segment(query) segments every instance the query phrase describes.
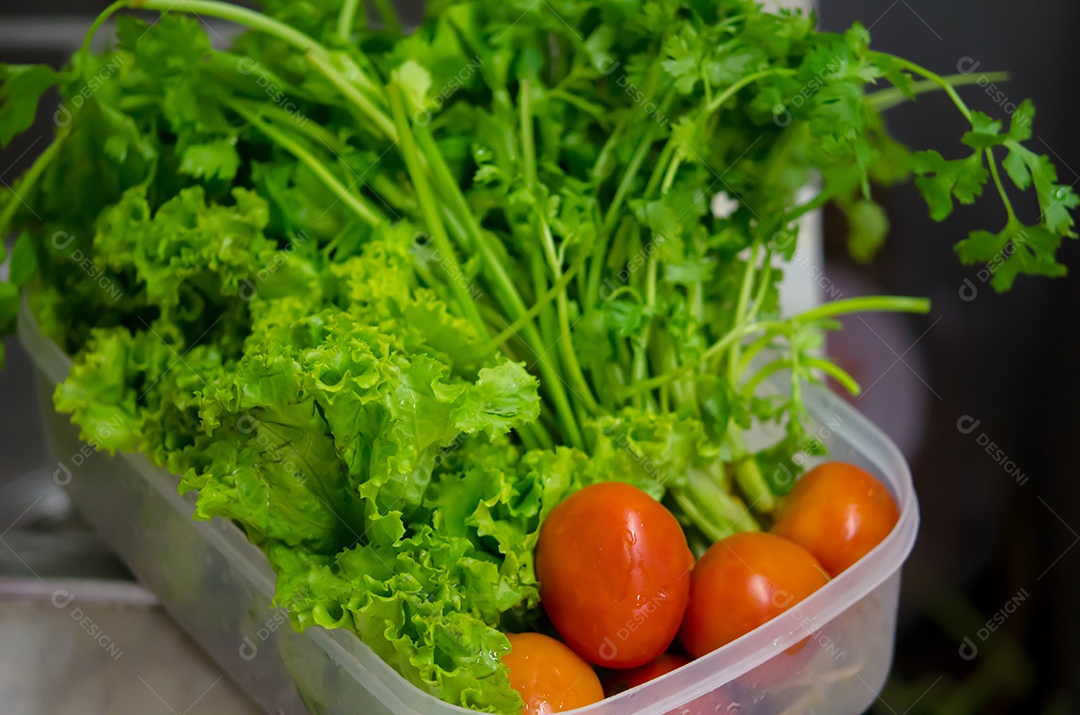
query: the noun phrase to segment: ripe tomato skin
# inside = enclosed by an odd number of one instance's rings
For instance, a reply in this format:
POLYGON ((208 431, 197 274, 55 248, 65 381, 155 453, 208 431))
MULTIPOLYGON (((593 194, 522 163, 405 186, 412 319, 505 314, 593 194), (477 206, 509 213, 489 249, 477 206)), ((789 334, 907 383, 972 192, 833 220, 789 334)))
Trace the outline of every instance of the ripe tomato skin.
POLYGON ((665 651, 676 636, 687 600, 694 561, 681 526, 667 509, 640 489, 623 483, 611 482, 591 485, 568 497, 551 512, 541 528, 536 551, 536 567, 542 606, 566 643, 586 661, 609 668, 622 669, 644 665, 665 651))
POLYGON ((832 576, 838 575, 871 550, 889 534, 900 518, 897 506, 884 486, 868 473, 855 465, 842 462, 827 462, 814 468, 800 478, 781 506, 772 532, 803 546, 815 556, 832 576))
POLYGON ((663 653, 652 661, 639 667, 626 670, 613 671, 604 681, 606 695, 611 696, 638 686, 661 676, 691 662, 691 659, 683 655, 672 653, 663 653))
POLYGON ((525 704, 522 715, 542 715, 548 713, 557 713, 589 705, 602 700, 604 695, 598 676, 589 665, 561 642, 540 633, 508 634, 512 650, 501 658, 509 669, 511 685, 521 694, 525 704))
POLYGON ((679 634, 680 643, 693 657, 700 657, 742 636, 790 608, 828 582, 829 578, 815 558, 800 546, 773 534, 747 531, 730 536, 714 544, 698 561, 692 574, 690 597, 679 634))

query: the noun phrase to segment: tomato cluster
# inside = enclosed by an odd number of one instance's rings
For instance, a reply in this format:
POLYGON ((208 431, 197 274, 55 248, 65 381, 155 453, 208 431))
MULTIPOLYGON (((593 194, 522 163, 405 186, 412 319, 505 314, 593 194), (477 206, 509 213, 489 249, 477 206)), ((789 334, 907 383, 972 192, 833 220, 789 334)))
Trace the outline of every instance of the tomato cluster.
POLYGON ((892 497, 876 479, 855 465, 830 461, 803 475, 778 511, 771 533, 741 532, 716 542, 695 562, 680 524, 664 506, 640 489, 617 481, 592 485, 568 497, 551 512, 541 529, 535 553, 542 606, 563 642, 535 633, 511 635, 511 652, 504 656, 514 687, 523 694, 526 715, 557 712, 580 707, 661 676, 752 631, 795 605, 861 558, 886 537, 900 517, 892 497), (591 666, 600 666, 609 673, 603 686, 591 666), (676 641, 690 657, 669 650, 676 641))

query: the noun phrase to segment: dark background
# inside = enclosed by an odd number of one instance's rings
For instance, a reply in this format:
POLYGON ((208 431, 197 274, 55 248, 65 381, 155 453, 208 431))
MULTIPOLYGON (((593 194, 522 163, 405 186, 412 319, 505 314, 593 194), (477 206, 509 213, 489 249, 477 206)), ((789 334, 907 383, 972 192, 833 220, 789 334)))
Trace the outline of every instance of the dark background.
MULTIPOLYGON (((933 224, 912 186, 881 193, 893 224, 886 247, 870 266, 853 266, 845 256, 843 220, 826 212, 827 275, 847 293, 876 292, 930 296, 934 307, 927 317, 853 321, 831 348, 869 389, 855 403, 896 438, 911 463, 924 517, 918 543, 906 568, 894 674, 874 711, 881 713, 1080 713, 1080 548, 1080 499, 1075 458, 1080 442, 1080 379, 1080 278, 1019 280, 1012 293, 999 297, 978 277, 980 266, 960 266, 951 246, 973 228, 1002 226, 1005 214, 989 195, 975 207, 962 207, 945 224, 933 224), (973 301, 960 298, 965 279, 978 290, 973 301), (965 638, 978 649, 973 658, 961 657, 965 638), (959 419, 979 422, 969 434, 958 429, 959 419), (992 440, 1002 456, 990 455, 981 444, 992 440), (1003 622, 992 631, 986 626, 996 615, 1003 622)), ((1054 158, 1062 184, 1079 181, 1080 155, 1076 133, 1080 4, 1059 0, 1028 3, 1000 0, 820 0, 819 18, 824 29, 841 30, 858 20, 870 29, 874 48, 899 54, 943 74, 952 74, 963 57, 981 63, 977 72, 1010 69, 1013 81, 1001 85, 1006 101, 997 101, 977 85, 960 90, 969 105, 1004 121, 1011 106, 1030 96, 1038 109, 1032 148, 1054 158)), ((62 62, 104 2, 69 0, 22 2, 0 0, 0 62, 62 62)), ((10 478, 45 462, 35 426, 27 360, 8 339, 8 367, 0 378, 0 477, 10 478)), ((937 148, 948 157, 960 156, 963 121, 943 95, 923 95, 916 103, 891 110, 888 121, 895 136, 913 148, 937 148)), ((45 144, 51 125, 44 110, 40 131, 15 143, 0 155, 0 180, 9 184, 45 144)), ((1074 275, 1080 267, 1080 242, 1070 241, 1060 254, 1074 275)), ((1039 214, 1033 200, 1019 204, 1021 217, 1031 221, 1039 214)))

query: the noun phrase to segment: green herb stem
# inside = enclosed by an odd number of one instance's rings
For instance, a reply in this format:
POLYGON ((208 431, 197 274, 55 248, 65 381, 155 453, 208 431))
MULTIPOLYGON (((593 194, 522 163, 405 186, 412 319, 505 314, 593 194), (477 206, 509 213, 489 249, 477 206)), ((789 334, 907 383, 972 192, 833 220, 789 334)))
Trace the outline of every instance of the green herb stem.
POLYGON ((941 76, 911 61, 887 53, 871 51, 870 55, 893 61, 896 65, 925 78, 943 90, 949 97, 966 120, 971 121, 971 111, 959 96, 953 84, 941 76))
POLYGON ((373 0, 375 6, 383 22, 386 29, 394 35, 399 35, 403 34, 403 29, 400 18, 393 5, 389 0, 373 0))
POLYGON ((924 298, 893 296, 867 296, 838 300, 826 303, 798 314, 791 319, 793 322, 808 323, 848 314, 860 312, 895 312, 924 314, 930 311, 930 301, 924 298))
MULTIPOLYGON (((883 112, 912 99, 908 94, 896 87, 889 88, 869 93, 864 98, 876 111, 883 112)), ((992 83, 1008 81, 1010 77, 1009 72, 988 72, 980 73, 955 74, 942 76, 939 78, 953 87, 958 87, 985 82, 992 83)), ((941 90, 941 84, 932 80, 922 80, 914 83, 908 88, 910 93, 916 96, 933 91, 941 90)))
POLYGON ((746 76, 734 83, 714 98, 712 102, 706 105, 703 116, 707 117, 715 112, 729 99, 746 86, 770 76, 790 76, 796 74, 796 70, 784 68, 770 68, 746 76))
POLYGON ((660 387, 675 379, 693 371, 701 364, 717 356, 722 354, 736 342, 745 336, 764 329, 768 329, 776 323, 758 323, 741 326, 733 329, 703 352, 698 361, 684 364, 674 370, 646 379, 637 381, 624 389, 620 396, 624 399, 640 392, 646 392, 660 387))
POLYGON ((452 272, 449 283, 463 314, 477 326, 483 336, 487 335, 488 329, 466 284, 465 274, 447 234, 433 194, 428 183, 426 174, 420 164, 418 149, 409 125, 400 91, 396 85, 390 85, 387 90, 404 158, 424 217, 436 247, 450 267, 448 272, 452 272))
POLYGON ((225 101, 225 105, 270 139, 290 153, 306 166, 344 203, 362 220, 370 226, 376 226, 387 220, 378 209, 361 197, 354 194, 332 174, 325 164, 294 139, 264 120, 255 112, 235 101, 225 101))
MULTIPOLYGON (((746 319, 750 298, 753 288, 754 278, 757 272, 756 266, 759 260, 758 251, 760 246, 755 242, 751 247, 746 262, 737 302, 734 310, 733 325, 743 324, 746 319)), ((733 385, 737 377, 736 370, 739 361, 740 343, 737 341, 732 344, 729 356, 729 379, 733 385)))
MULTIPOLYGON (((309 36, 262 13, 242 7, 214 0, 186 0, 181 4, 171 0, 121 0, 105 10, 92 25, 83 47, 84 54, 89 52, 89 45, 93 35, 108 18, 121 8, 156 10, 165 13, 174 11, 213 17, 233 22, 278 38, 306 54, 308 61, 339 89, 346 97, 392 141, 397 140, 394 122, 333 65, 330 52, 325 46, 309 36)), ((366 76, 359 76, 358 80, 370 88, 375 84, 366 76)))
POLYGON ((344 42, 350 42, 355 24, 358 9, 360 5, 360 0, 344 0, 338 19, 336 30, 337 36, 344 42))
POLYGON ((583 252, 578 260, 541 296, 535 301, 533 305, 514 322, 486 343, 480 352, 485 355, 492 353, 521 332, 546 307, 551 304, 573 279, 583 265, 585 256, 583 252))
POLYGON ((395 126, 395 122, 376 106, 374 102, 360 91, 355 84, 334 67, 330 58, 325 52, 309 51, 307 56, 310 63, 314 66, 358 108, 362 115, 370 119, 381 132, 392 142, 397 142, 399 138, 395 126))
MULTIPOLYGON (((917 64, 892 55, 875 52, 874 55, 890 59, 902 67, 925 78, 943 89, 966 120, 972 123, 972 114, 970 109, 960 97, 953 84, 945 78, 917 64)), ((997 191, 1007 212, 1009 224, 1013 225, 1018 223, 1014 208, 1000 178, 996 160, 992 152, 992 148, 987 147, 984 152, 997 191)))
POLYGON ((685 486, 672 487, 672 495, 678 505, 694 524, 713 542, 718 541, 737 532, 750 531, 760 531, 760 526, 754 518, 751 511, 709 474, 696 470, 691 470, 687 473, 685 486))
POLYGON ((68 135, 68 131, 65 127, 59 131, 53 141, 35 160, 31 166, 14 186, 10 188, 7 200, 0 209, 0 244, 9 232, 9 227, 19 207, 24 205, 23 200, 15 191, 16 187, 24 195, 28 195, 61 150, 64 140, 68 135))
MULTIPOLYGON (((435 141, 426 130, 422 129, 414 133, 424 151, 424 155, 440 189, 450 199, 451 207, 463 223, 484 264, 489 270, 494 287, 493 291, 515 324, 527 311, 524 301, 505 267, 488 241, 458 184, 450 172, 435 141)), ((554 369, 545 354, 548 350, 534 321, 529 319, 522 328, 522 337, 536 357, 536 365, 540 371, 544 386, 554 405, 556 413, 561 416, 572 416, 572 411, 562 379, 554 369)), ((575 422, 564 424, 568 444, 583 445, 581 434, 575 422)), ((532 318, 543 312, 543 305, 532 318)))
POLYGON ((778 508, 779 501, 768 484, 756 460, 752 455, 734 464, 734 470, 735 481, 743 494, 750 503, 752 509, 763 514, 770 514, 778 508))
POLYGON ((842 368, 831 361, 821 358, 810 356, 805 356, 804 361, 807 365, 819 370, 832 377, 847 389, 850 394, 857 396, 861 393, 861 388, 856 379, 842 368))
POLYGON ((988 147, 983 150, 988 164, 990 173, 996 189, 1002 200, 1007 216, 1007 221, 1009 226, 1019 226, 1020 224, 1002 181, 996 159, 994 158, 992 147, 988 147))

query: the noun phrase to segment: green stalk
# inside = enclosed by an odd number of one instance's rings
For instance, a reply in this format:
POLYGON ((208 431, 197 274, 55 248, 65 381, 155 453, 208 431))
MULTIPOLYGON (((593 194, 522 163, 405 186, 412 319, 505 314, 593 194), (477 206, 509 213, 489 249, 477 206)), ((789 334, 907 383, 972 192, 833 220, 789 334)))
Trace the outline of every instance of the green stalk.
MULTIPOLYGON (((569 312, 568 299, 564 289, 557 294, 556 304, 560 335, 558 342, 561 359, 568 374, 571 389, 589 413, 595 414, 600 411, 600 407, 592 393, 591 388, 586 381, 573 344, 572 327, 569 321, 569 312)), ((549 260, 555 268, 554 273, 557 284, 563 277, 563 273, 554 254, 553 240, 547 223, 542 218, 540 228, 543 239, 545 250, 549 255, 549 260)))
POLYGON ((694 371, 702 364, 722 353, 743 337, 759 330, 766 329, 771 325, 779 325, 775 323, 758 323, 743 326, 730 331, 722 338, 705 350, 697 362, 682 365, 675 370, 658 375, 648 379, 639 381, 629 386, 620 394, 621 399, 630 397, 639 392, 648 391, 658 388, 679 377, 694 371))
POLYGON ((769 514, 776 510, 779 505, 779 501, 766 481, 756 460, 752 455, 734 464, 735 480, 744 496, 749 500, 753 509, 760 513, 769 514))
MULTIPOLYGON (((759 259, 758 254, 759 245, 755 241, 750 248, 750 254, 747 260, 734 313, 734 325, 744 324, 752 290, 754 278, 757 272, 756 266, 759 259)), ((740 342, 735 342, 732 346, 729 356, 729 365, 728 372, 729 380, 733 385, 737 376, 735 372, 739 360, 740 342)))
POLYGON ((608 247, 609 233, 601 230, 597 232, 592 252, 592 258, 586 280, 586 291, 581 297, 581 306, 584 311, 600 303, 600 287, 606 260, 609 258, 608 247))
POLYGON ((777 337, 777 333, 770 332, 749 344, 744 350, 736 372, 740 376, 744 374, 758 354, 763 350, 769 347, 777 337))
POLYGON ((772 251, 766 244, 764 255, 762 261, 762 269, 759 278, 758 289, 747 315, 746 322, 751 322, 755 321, 763 305, 768 292, 768 288, 772 283, 772 275, 773 271, 772 260, 773 256, 772 251))
POLYGON ((360 0, 344 0, 338 19, 336 30, 336 34, 342 41, 347 43, 351 41, 353 29, 355 26, 357 11, 360 5, 360 0))
MULTIPOLYGON (((616 127, 609 135, 590 173, 597 191, 600 189, 600 178, 606 169, 612 154, 622 140, 622 136, 630 124, 631 115, 638 112, 624 111, 616 127)), ((645 96, 653 97, 663 73, 662 66, 658 63, 653 63, 649 70, 648 78, 643 91, 645 96)))
POLYGON ((618 218, 619 209, 654 141, 653 136, 655 129, 651 125, 646 131, 619 184, 611 203, 598 231, 598 235, 592 251, 593 257, 590 267, 588 286, 588 294, 583 300, 583 308, 594 305, 599 298, 599 288, 606 257, 607 239, 614 228, 614 223, 618 218))
MULTIPOLYGON (((588 273, 586 294, 581 297, 582 308, 586 309, 597 302, 604 267, 607 257, 607 247, 611 232, 615 228, 614 224, 605 231, 608 222, 616 220, 617 216, 609 207, 608 215, 603 218, 592 252, 593 256, 588 273)), ((623 113, 614 130, 610 132, 590 173, 598 195, 601 185, 601 177, 605 172, 611 156, 629 126, 631 113, 627 111, 623 113)), ((655 64, 651 69, 645 92, 649 97, 655 91, 660 75, 655 64)), ((644 152, 640 159, 632 158, 628 174, 636 159, 639 166, 648 148, 639 147, 638 152, 644 152)), ((625 184, 629 183, 625 174, 620 182, 619 189, 625 184)), ((617 201, 613 201, 612 207, 619 201, 617 189, 616 197, 617 201)))
POLYGON ((680 152, 675 154, 668 167, 661 186, 660 190, 662 194, 667 194, 674 181, 678 170, 683 160, 683 154, 680 152))
MULTIPOLYGON (((556 303, 560 335, 558 339, 559 353, 569 381, 569 387, 589 412, 595 414, 600 411, 600 407, 585 379, 573 345, 567 296, 565 291, 559 291, 556 303)), ((529 80, 523 79, 520 84, 519 95, 519 107, 521 118, 522 152, 525 168, 525 181, 528 189, 533 190, 537 182, 536 152, 529 80)), ((538 205, 536 215, 541 242, 547 261, 557 283, 562 277, 563 273, 545 213, 546 206, 538 205)), ((539 201, 541 197, 534 195, 534 201, 539 201)))
MULTIPOLYGON (((865 94, 865 99, 873 109, 879 112, 883 112, 912 99, 895 87, 865 94)), ((983 80, 987 82, 1003 82, 1011 79, 1009 72, 990 72, 980 73, 956 74, 941 76, 942 80, 954 87, 964 86, 978 83, 983 80)), ((928 92, 940 90, 941 86, 937 82, 930 80, 922 80, 914 83, 909 87, 912 94, 917 96, 928 92)))
MULTIPOLYGON (((551 310, 540 310, 539 317, 540 334, 542 341, 542 350, 537 352, 538 357, 545 355, 554 348, 558 340, 554 315, 551 310)), ((539 255, 537 251, 531 250, 527 258, 533 292, 537 297, 542 296, 549 288, 547 283, 543 257, 539 255)))
POLYGON ((760 384, 773 375, 785 369, 794 369, 795 363, 789 359, 777 359, 765 365, 761 368, 748 380, 744 384, 740 391, 745 399, 752 395, 760 384))
POLYGON ((990 147, 986 147, 984 151, 995 186, 1003 201, 1007 216, 1007 223, 1011 226, 1019 226, 1020 223, 1016 215, 1010 199, 1009 199, 1002 181, 1000 175, 997 163, 990 147))
POLYGON ((733 84, 720 94, 710 103, 706 106, 704 114, 705 117, 712 114, 737 92, 747 86, 759 80, 772 75, 781 76, 790 76, 796 73, 794 69, 779 68, 770 68, 746 76, 733 84))
POLYGON ((396 35, 404 34, 400 18, 392 4, 389 0, 373 0, 374 4, 382 19, 387 30, 396 35))
POLYGON ((265 121, 256 114, 237 102, 224 100, 223 104, 242 117, 251 125, 294 156, 309 169, 362 220, 371 226, 376 226, 387 220, 378 209, 363 199, 351 193, 347 187, 338 180, 320 160, 291 137, 265 121))
POLYGON ((602 128, 606 128, 608 122, 610 118, 604 115, 604 108, 598 105, 595 105, 579 97, 556 88, 557 89, 549 89, 546 93, 548 97, 556 98, 574 106, 591 116, 602 128))
POLYGON ((585 253, 582 253, 572 266, 554 283, 550 289, 537 299, 533 305, 518 319, 485 344, 480 352, 484 355, 492 353, 521 331, 546 307, 559 295, 579 272, 584 262, 585 253))
MULTIPOLYGON (((673 174, 673 171, 669 168, 672 162, 672 156, 675 149, 675 145, 669 141, 664 146, 647 183, 643 195, 647 197, 654 195, 662 179, 665 186, 670 186, 668 179, 668 174, 673 174), (665 175, 665 169, 669 170, 665 175)), ((674 167, 677 171, 677 162, 674 167)))
POLYGON ((819 370, 832 377, 849 391, 850 394, 857 396, 861 393, 861 387, 855 378, 842 368, 831 361, 826 359, 810 356, 804 356, 804 363, 819 370))
POLYGON ((9 227, 19 206, 23 205, 18 194, 14 193, 16 188, 24 194, 28 194, 60 151, 63 141, 68 135, 68 130, 65 128, 58 131, 53 141, 37 158, 31 166, 11 189, 6 201, 0 209, 0 245, 9 232, 9 227))
POLYGON ((337 136, 315 121, 296 121, 295 117, 274 104, 261 103, 250 100, 231 100, 242 105, 264 117, 271 119, 273 123, 284 124, 294 126, 296 130, 307 136, 314 141, 324 145, 330 152, 340 156, 348 151, 348 147, 339 140, 337 136))
MULTIPOLYGON (((102 12, 91 26, 83 45, 82 51, 89 55, 89 45, 95 33, 113 13, 124 8, 155 10, 164 14, 173 11, 213 17, 236 23, 278 38, 305 53, 308 61, 339 89, 346 97, 392 141, 397 139, 394 122, 333 65, 330 52, 326 47, 311 37, 259 12, 215 0, 185 0, 182 4, 172 0, 119 0, 102 12)), ((356 79, 369 87, 377 87, 366 75, 362 74, 356 79)))
MULTIPOLYGON (((647 336, 640 339, 631 341, 633 385, 641 384, 648 378, 647 359, 645 347, 647 336)), ((627 395, 631 397, 633 406, 637 409, 642 409, 646 407, 645 400, 647 396, 649 400, 649 411, 653 411, 651 397, 646 390, 639 390, 631 392, 629 386, 623 386, 622 396, 627 395)))
MULTIPOLYGON (((600 231, 606 233, 613 229, 614 223, 618 216, 621 205, 630 189, 643 162, 655 141, 656 123, 650 123, 643 135, 641 140, 617 188, 614 196, 602 223, 600 231)), ((670 105, 670 93, 660 104, 662 109, 670 105)))
POLYGON ((526 423, 514 429, 521 440, 523 446, 526 450, 545 449, 550 449, 554 446, 553 443, 541 443, 537 437, 534 427, 538 426, 538 423, 526 423))
MULTIPOLYGON (((526 311, 526 306, 513 280, 497 254, 487 240, 457 181, 450 172, 434 139, 425 128, 415 133, 437 184, 444 197, 449 197, 449 207, 460 219, 465 232, 462 238, 469 242, 471 249, 479 253, 493 280, 493 292, 510 317, 517 321, 526 311)), ((525 327, 527 341, 534 349, 539 347, 539 337, 533 324, 525 327)))
MULTIPOLYGON (((561 427, 569 445, 584 449, 586 445, 579 427, 577 415, 564 390, 571 389, 559 372, 550 366, 547 355, 560 339, 555 333, 557 329, 554 319, 549 310, 541 310, 539 316, 541 343, 540 348, 535 351, 536 359, 542 370, 546 370, 550 377, 545 377, 543 384, 552 398, 561 427)), ((529 257, 529 266, 535 294, 540 297, 547 289, 544 267, 544 261, 537 251, 532 250, 529 257)))
POLYGON ((791 320, 795 322, 807 323, 842 315, 860 312, 896 312, 926 314, 930 309, 930 300, 923 298, 892 296, 866 296, 854 298, 837 300, 816 307, 794 316, 791 320))
POLYGON ((522 157, 526 186, 531 190, 537 182, 537 173, 534 131, 534 121, 531 111, 531 87, 528 79, 521 79, 519 87, 519 108, 522 143, 522 157))
POLYGON ((642 391, 652 390, 695 369, 700 364, 722 354, 745 336, 763 330, 773 333, 787 330, 792 323, 808 323, 857 312, 888 312, 929 313, 930 301, 922 298, 883 296, 868 296, 830 302, 804 312, 785 321, 766 321, 758 323, 749 323, 732 328, 727 334, 704 351, 698 362, 682 365, 677 369, 631 385, 622 391, 619 397, 624 399, 642 391))
MULTIPOLYGON (((902 67, 925 78, 943 89, 966 120, 971 124, 972 114, 970 109, 960 97, 953 84, 941 76, 915 63, 886 53, 874 52, 873 55, 890 59, 902 67)), ((1018 223, 1012 203, 1000 179, 996 160, 990 148, 986 148, 984 152, 999 195, 1006 210, 1010 226, 1018 223)))
POLYGON ((678 505, 694 524, 714 543, 737 532, 750 531, 760 531, 760 526, 754 518, 750 509, 743 504, 721 484, 708 474, 697 470, 691 470, 687 473, 685 486, 674 487, 670 492, 678 505))
MULTIPOLYGON (((457 182, 450 172, 434 140, 424 129, 417 134, 431 170, 444 196, 449 196, 452 207, 462 221, 494 282, 493 292, 510 318, 516 321, 527 312, 525 304, 508 272, 489 243, 457 182)), ((522 336, 526 344, 533 350, 544 385, 560 418, 573 414, 562 380, 545 355, 546 349, 536 326, 530 320, 522 329, 522 336)), ((565 424, 567 443, 576 446, 584 444, 575 422, 565 424)))
POLYGON ((399 88, 395 85, 390 85, 387 89, 391 109, 402 147, 402 153, 426 223, 436 246, 456 275, 450 277, 450 287, 462 312, 479 330, 482 336, 488 335, 488 328, 479 311, 475 301, 460 278, 465 275, 457 258, 455 250, 448 237, 425 173, 420 164, 419 151, 409 125, 399 88))
MULTIPOLYGON (((323 144, 333 154, 340 155, 348 151, 348 147, 336 136, 319 123, 308 120, 302 121, 298 120, 297 115, 291 114, 275 104, 269 104, 261 101, 244 98, 221 99, 218 100, 231 106, 238 105, 247 109, 261 118, 268 119, 275 124, 288 124, 315 142, 323 144)), ((127 109, 125 105, 121 104, 122 108, 127 109)))
POLYGON ((785 213, 780 222, 781 226, 789 225, 802 216, 823 207, 836 196, 845 193, 851 185, 859 183, 860 179, 860 171, 858 167, 852 167, 841 175, 840 179, 831 181, 832 187, 830 191, 823 190, 805 203, 797 206, 785 213))
POLYGON ((214 17, 239 24, 254 30, 261 31, 276 37, 304 52, 315 49, 326 53, 326 48, 309 36, 282 23, 260 12, 216 0, 184 0, 180 2, 173 0, 121 0, 108 7, 92 26, 84 46, 84 51, 88 52, 90 38, 109 16, 122 8, 156 10, 164 14, 174 11, 183 13, 214 17))
POLYGON ((334 67, 328 55, 316 52, 309 52, 307 56, 310 63, 314 66, 358 108, 363 115, 370 119, 387 138, 394 142, 399 140, 395 122, 383 112, 346 77, 334 67))

